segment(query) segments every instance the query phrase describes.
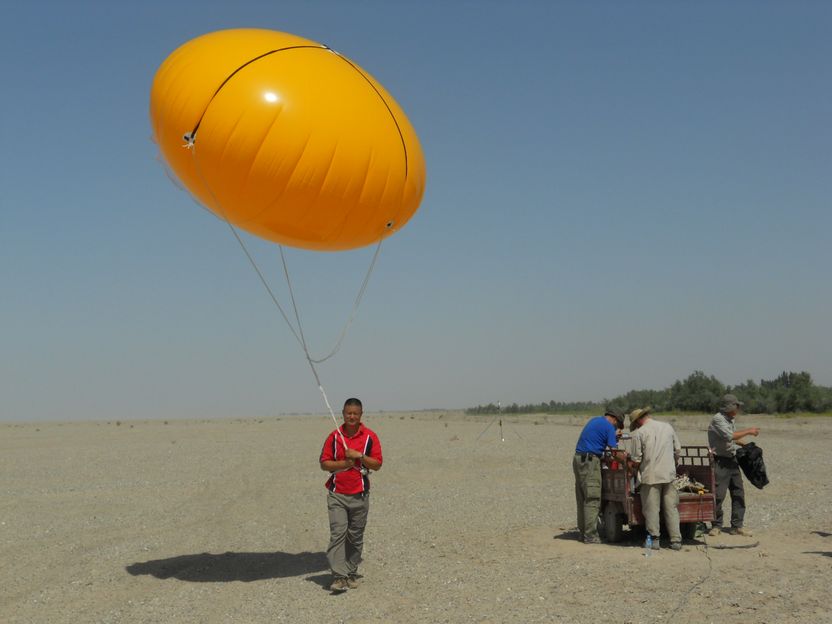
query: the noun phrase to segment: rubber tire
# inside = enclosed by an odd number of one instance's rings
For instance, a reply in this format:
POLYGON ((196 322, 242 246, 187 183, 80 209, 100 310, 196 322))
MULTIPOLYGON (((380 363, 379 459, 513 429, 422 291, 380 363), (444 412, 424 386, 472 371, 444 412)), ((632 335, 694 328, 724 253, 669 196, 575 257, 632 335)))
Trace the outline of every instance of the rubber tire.
POLYGON ((601 532, 608 543, 616 543, 621 541, 623 537, 623 525, 621 515, 615 507, 611 505, 606 507, 599 518, 603 528, 601 532))
POLYGON ((699 524, 698 522, 691 522, 689 523, 684 523, 680 524, 680 531, 682 539, 691 541, 695 540, 696 536, 697 529, 699 524))

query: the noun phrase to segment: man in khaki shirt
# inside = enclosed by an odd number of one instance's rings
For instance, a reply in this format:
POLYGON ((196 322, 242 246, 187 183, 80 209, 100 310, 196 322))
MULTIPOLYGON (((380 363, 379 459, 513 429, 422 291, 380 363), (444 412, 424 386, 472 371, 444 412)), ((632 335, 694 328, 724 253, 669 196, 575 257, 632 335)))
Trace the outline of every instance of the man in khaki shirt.
POLYGON ((658 551, 660 536, 660 508, 663 513, 664 522, 670 537, 671 550, 681 550, 681 536, 678 510, 679 496, 673 482, 676 476, 676 466, 681 449, 679 440, 671 424, 653 420, 649 415, 651 407, 633 410, 630 414, 630 429, 635 431, 633 437, 632 466, 634 472, 640 470, 641 474, 640 493, 647 531, 652 538, 652 548, 658 551))

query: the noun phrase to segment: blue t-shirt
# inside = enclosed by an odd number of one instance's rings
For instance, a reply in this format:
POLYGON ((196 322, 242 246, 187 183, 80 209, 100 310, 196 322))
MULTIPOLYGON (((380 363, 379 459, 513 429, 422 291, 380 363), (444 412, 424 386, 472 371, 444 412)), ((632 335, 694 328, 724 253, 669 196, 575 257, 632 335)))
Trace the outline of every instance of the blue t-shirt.
POLYGON ((576 453, 590 453, 601 456, 607 447, 615 448, 617 446, 616 429, 604 416, 598 416, 591 419, 585 426, 582 431, 576 446, 576 453))

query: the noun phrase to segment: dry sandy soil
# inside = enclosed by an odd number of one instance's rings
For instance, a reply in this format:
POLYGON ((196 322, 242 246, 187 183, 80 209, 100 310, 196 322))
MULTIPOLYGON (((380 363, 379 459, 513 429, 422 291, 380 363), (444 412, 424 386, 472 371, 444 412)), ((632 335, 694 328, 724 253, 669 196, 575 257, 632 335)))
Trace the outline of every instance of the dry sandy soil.
MULTIPOLYGON (((771 484, 761 491, 747 484, 747 522, 755 537, 706 537, 646 558, 635 539, 614 545, 585 545, 576 541, 571 458, 583 419, 533 416, 503 419, 503 442, 497 421, 451 413, 367 414, 364 419, 381 437, 386 462, 375 476, 360 588, 335 596, 326 590, 329 579, 324 552, 328 539, 323 472, 316 465, 320 446, 333 425, 329 417, 288 417, 258 420, 23 424, 0 424, 0 623, 204 623, 617 622, 747 623, 831 622, 829 582, 832 577, 832 505, 830 501, 830 418, 792 420, 742 415, 739 426, 759 425, 771 484)), ((683 444, 703 444, 708 418, 688 417, 674 421, 683 444)))

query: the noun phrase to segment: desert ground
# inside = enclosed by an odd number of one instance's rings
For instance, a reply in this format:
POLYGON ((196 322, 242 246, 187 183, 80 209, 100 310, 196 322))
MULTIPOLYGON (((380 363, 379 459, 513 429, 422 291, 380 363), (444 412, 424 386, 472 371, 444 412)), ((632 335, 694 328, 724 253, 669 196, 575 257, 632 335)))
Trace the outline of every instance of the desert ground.
MULTIPOLYGON (((326 590, 330 579, 325 557, 328 534, 323 473, 317 463, 321 444, 334 426, 329 416, 296 416, 245 420, 0 423, 0 623, 401 623, 614 622, 747 623, 832 622, 832 496, 830 450, 832 419, 740 415, 739 427, 757 425, 771 483, 761 491, 746 483, 748 538, 727 535, 686 542, 681 553, 665 548, 647 559, 635 535, 618 544, 586 545, 576 541, 572 453, 584 419, 566 416, 511 416, 498 420, 449 412, 365 414, 364 421, 380 435, 386 462, 374 477, 360 588, 336 595, 326 590)), ((657 417, 675 425, 683 444, 705 444, 708 417, 657 417)))

